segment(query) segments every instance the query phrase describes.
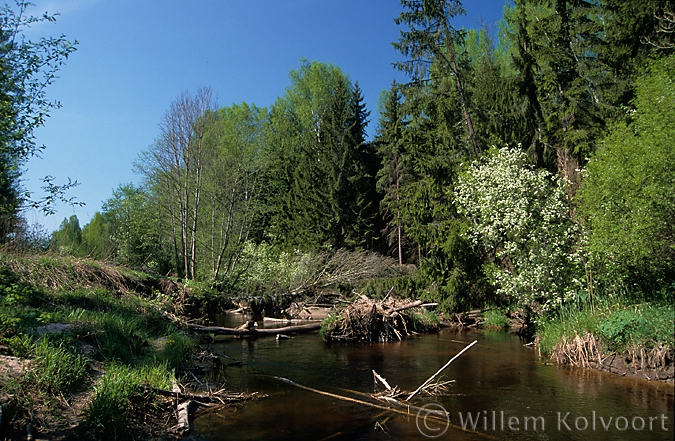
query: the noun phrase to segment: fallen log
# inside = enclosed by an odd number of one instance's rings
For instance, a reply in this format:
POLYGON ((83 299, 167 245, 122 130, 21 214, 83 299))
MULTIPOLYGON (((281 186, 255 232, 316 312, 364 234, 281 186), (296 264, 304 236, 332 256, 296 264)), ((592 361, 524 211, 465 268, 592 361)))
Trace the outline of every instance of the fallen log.
POLYGON ((408 401, 427 385, 435 378, 441 373, 455 360, 474 345, 478 342, 475 340, 468 345, 452 358, 442 367, 434 374, 430 377, 412 393, 407 397, 405 401, 408 401))
POLYGON ((153 393, 164 396, 178 398, 182 400, 193 401, 202 404, 219 404, 234 403, 249 400, 260 396, 262 396, 255 392, 250 394, 240 393, 230 393, 219 391, 209 395, 198 394, 194 393, 172 391, 156 388, 146 385, 140 385, 141 389, 153 392, 153 393))
POLYGON ((497 440, 497 438, 488 434, 473 430, 469 428, 464 428, 451 423, 450 414, 446 411, 441 410, 442 407, 437 410, 426 407, 420 407, 388 397, 375 397, 371 395, 363 393, 358 393, 359 395, 373 399, 378 400, 380 404, 349 397, 320 390, 299 384, 286 378, 274 376, 275 379, 289 385, 321 395, 344 401, 358 404, 397 414, 408 416, 416 415, 416 419, 422 417, 426 426, 426 419, 432 419, 440 424, 458 431, 468 432, 488 439, 497 440))
POLYGON ((194 324, 189 324, 187 325, 190 330, 197 332, 211 333, 217 335, 228 335, 251 336, 265 336, 281 334, 285 334, 297 332, 307 332, 321 329, 321 323, 311 323, 309 324, 296 325, 278 328, 264 328, 260 329, 256 328, 247 329, 229 328, 214 326, 206 326, 194 324))

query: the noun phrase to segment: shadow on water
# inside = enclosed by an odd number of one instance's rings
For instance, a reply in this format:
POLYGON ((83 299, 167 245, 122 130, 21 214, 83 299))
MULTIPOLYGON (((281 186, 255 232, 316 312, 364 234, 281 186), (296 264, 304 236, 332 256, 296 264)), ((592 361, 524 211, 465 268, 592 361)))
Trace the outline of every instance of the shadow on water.
POLYGON ((372 368, 384 376, 389 383, 405 390, 414 390, 467 344, 477 338, 478 343, 453 363, 444 374, 445 379, 456 379, 446 397, 418 400, 418 406, 436 401, 451 413, 451 427, 439 439, 466 440, 608 440, 673 440, 674 394, 672 385, 622 377, 590 370, 565 368, 541 363, 534 348, 524 347, 519 339, 506 332, 456 332, 444 330, 439 333, 388 344, 326 344, 315 334, 295 336, 291 339, 278 341, 273 338, 235 339, 213 345, 213 349, 227 361, 242 361, 244 366, 222 368, 229 390, 266 393, 268 397, 241 405, 206 413, 194 419, 193 433, 209 440, 277 440, 426 439, 441 432, 435 425, 425 430, 423 419, 388 412, 316 394, 281 383, 271 376, 286 377, 300 384, 338 394, 349 395, 346 389, 367 392, 374 391, 372 368), (467 423, 474 431, 461 430, 467 423))

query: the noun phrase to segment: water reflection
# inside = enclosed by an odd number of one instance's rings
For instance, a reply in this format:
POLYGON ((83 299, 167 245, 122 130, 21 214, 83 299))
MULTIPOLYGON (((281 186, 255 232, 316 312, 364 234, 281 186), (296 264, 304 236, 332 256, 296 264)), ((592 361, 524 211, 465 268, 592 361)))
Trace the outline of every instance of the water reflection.
POLYGON ((215 412, 207 412, 195 419, 193 432, 209 440, 236 439, 240 440, 323 439, 426 439, 415 425, 415 415, 403 416, 307 392, 276 381, 272 376, 282 376, 314 388, 345 395, 347 389, 365 392, 374 391, 372 368, 384 376, 390 384, 412 391, 467 344, 477 338, 480 342, 452 364, 444 374, 446 379, 455 379, 448 396, 435 400, 452 413, 452 427, 441 439, 465 440, 492 439, 573 440, 638 439, 671 440, 673 432, 673 385, 620 377, 589 370, 563 368, 540 363, 533 348, 524 347, 520 340, 506 332, 453 332, 445 330, 436 334, 388 344, 324 344, 316 334, 296 336, 289 340, 261 339, 234 339, 214 345, 214 350, 228 360, 242 361, 243 366, 222 368, 230 389, 265 392, 270 397, 215 412), (660 420, 652 420, 653 431, 649 431, 649 418, 665 414, 667 432, 659 430, 660 420), (475 434, 460 429, 470 415, 475 425, 475 434), (600 417, 605 424, 613 417, 609 431, 601 428, 600 417), (619 416, 619 429, 627 422, 627 430, 618 431, 615 424, 619 416), (641 420, 646 423, 642 430, 633 430, 632 423, 639 429, 641 420))

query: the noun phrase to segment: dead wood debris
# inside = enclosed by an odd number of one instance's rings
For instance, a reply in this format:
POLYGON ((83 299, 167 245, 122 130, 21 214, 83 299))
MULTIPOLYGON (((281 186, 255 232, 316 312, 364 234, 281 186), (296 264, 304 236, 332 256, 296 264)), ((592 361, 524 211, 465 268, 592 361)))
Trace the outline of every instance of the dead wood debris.
POLYGON ((437 329, 437 323, 423 323, 413 318, 412 309, 433 306, 437 304, 425 304, 421 301, 402 300, 391 298, 380 300, 373 300, 361 295, 353 304, 344 308, 332 321, 328 320, 327 327, 323 334, 325 341, 347 341, 382 342, 399 341, 415 332, 426 332, 433 329, 437 329))
MULTIPOLYGON (((286 384, 318 394, 340 400, 358 404, 392 413, 409 416, 418 415, 423 412, 425 419, 435 420, 439 423, 458 430, 463 429, 450 423, 450 414, 442 408, 437 410, 426 407, 418 407, 409 400, 421 392, 431 396, 436 396, 445 394, 448 385, 454 381, 445 381, 438 379, 440 374, 455 360, 478 342, 474 341, 466 346, 430 377, 412 393, 400 390, 398 386, 391 386, 383 376, 372 369, 375 385, 381 384, 386 390, 375 393, 368 393, 350 390, 344 390, 351 394, 365 398, 360 399, 316 389, 303 385, 282 377, 272 377, 286 384), (407 398, 403 399, 406 394, 407 398)), ((376 420, 374 430, 381 430, 386 433, 385 427, 376 420)), ((479 435, 481 433, 468 430, 479 435)))
POLYGON ((322 324, 319 323, 308 323, 310 324, 288 326, 279 328, 260 328, 254 327, 248 328, 227 328, 215 326, 205 326, 194 324, 188 324, 187 327, 194 332, 207 333, 215 335, 257 336, 275 336, 279 334, 285 334, 297 332, 306 332, 318 330, 322 324))

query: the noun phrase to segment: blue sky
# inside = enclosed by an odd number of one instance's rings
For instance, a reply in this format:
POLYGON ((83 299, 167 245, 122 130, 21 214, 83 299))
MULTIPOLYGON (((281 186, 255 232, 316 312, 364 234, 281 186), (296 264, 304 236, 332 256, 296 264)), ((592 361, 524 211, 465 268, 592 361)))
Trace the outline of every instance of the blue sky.
MULTIPOLYGON (((37 24, 25 34, 32 39, 63 34, 72 41, 78 40, 77 49, 59 73, 59 77, 47 92, 49 99, 61 101, 62 108, 53 111, 45 126, 36 131, 37 143, 47 145, 41 158, 32 158, 23 177, 25 188, 39 193, 42 176, 53 175, 60 184, 72 178, 81 184, 69 193, 86 204, 83 208, 59 205, 57 214, 47 217, 34 212, 26 213, 30 223, 38 222, 52 232, 64 218, 76 213, 83 227, 120 184, 140 181, 131 168, 140 152, 152 144, 158 134, 158 123, 172 101, 183 92, 195 93, 202 85, 212 88, 220 107, 244 101, 264 107, 271 105, 289 84, 288 72, 299 67, 300 58, 331 63, 339 67, 362 88, 368 109, 372 111, 369 132, 373 134, 377 123, 376 107, 379 93, 390 86, 392 80, 405 81, 407 77, 393 69, 392 62, 404 59, 390 44, 398 39, 399 29, 393 20, 402 11, 398 0, 35 0, 28 13, 59 12, 58 22, 37 24)), ((504 0, 464 0, 467 15, 454 20, 455 27, 479 27, 482 21, 493 26, 502 15, 504 0)))

